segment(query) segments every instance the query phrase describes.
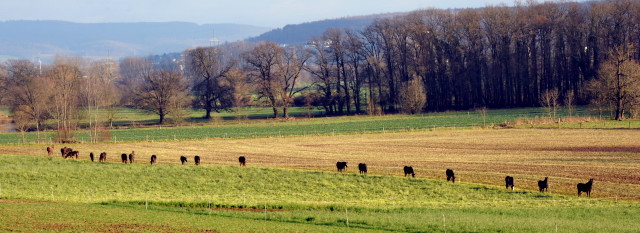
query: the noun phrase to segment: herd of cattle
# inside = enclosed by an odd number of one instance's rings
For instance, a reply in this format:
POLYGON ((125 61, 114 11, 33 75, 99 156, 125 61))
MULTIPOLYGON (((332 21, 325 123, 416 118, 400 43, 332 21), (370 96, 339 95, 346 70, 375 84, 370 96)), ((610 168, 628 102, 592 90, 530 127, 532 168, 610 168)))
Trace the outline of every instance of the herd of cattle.
MULTIPOLYGON (((589 198, 592 189, 593 179, 591 179, 586 183, 579 183, 577 186, 579 197, 583 191, 585 192, 589 198)), ((70 148, 65 147, 61 149, 62 158, 78 158, 79 152, 75 151, 70 148)), ((133 151, 129 154, 121 154, 122 163, 128 163, 132 164, 134 162, 135 152, 133 151)), ((544 177, 546 179, 538 181, 539 192, 543 192, 548 191, 548 177, 544 177)), ((514 190, 514 178, 510 176, 506 176, 505 179, 506 188, 509 189, 514 190)), ((452 169, 446 169, 445 173, 448 181, 455 183, 455 175, 452 169)), ((415 178, 415 172, 411 166, 404 166, 404 177, 410 175, 415 178)), ((347 166, 347 162, 341 161, 343 162, 337 162, 336 165, 338 172, 342 172, 346 170, 347 166)), ((367 174, 367 165, 364 163, 358 163, 359 174, 367 174)), ((243 155, 238 158, 240 166, 246 166, 246 159, 243 155)), ((106 152, 102 152, 99 158, 99 162, 106 162, 107 158, 106 152)), ((54 144, 46 148, 48 155, 51 156, 54 149, 54 144)), ((152 155, 150 159, 151 166, 157 162, 157 155, 152 155)), ((194 158, 195 165, 199 165, 201 160, 200 156, 195 155, 194 158)), ((188 162, 186 156, 180 156, 180 161, 182 165, 188 162)), ((94 155, 92 151, 89 155, 92 162, 94 161, 94 155)))
MULTIPOLYGON (((78 158, 79 152, 67 147, 65 147, 60 150, 62 157, 66 159, 69 158, 78 158)), ((125 153, 121 154, 121 159, 122 163, 128 164, 133 164, 135 157, 135 151, 133 151, 128 155, 125 153)), ((102 152, 99 156, 99 162, 107 162, 107 152, 102 152)), ((246 159, 244 156, 240 156, 238 159, 240 166, 246 166, 246 159)), ((55 145, 52 145, 46 148, 48 155, 52 156, 55 145)), ((153 154, 150 158, 150 165, 157 163, 157 156, 153 154)), ((195 155, 194 158, 195 165, 200 165, 201 160, 200 156, 195 155)), ((188 162, 187 157, 183 156, 180 156, 180 161, 182 165, 188 162)), ((89 156, 91 161, 94 162, 94 153, 90 152, 89 156)))
MULTIPOLYGON (((582 192, 585 192, 589 198, 592 189, 593 179, 591 179, 586 183, 579 183, 577 186, 578 192, 578 196, 580 196, 582 192)), ((546 179, 538 181, 539 192, 543 192, 548 191, 548 177, 544 177, 546 179)), ((505 176, 505 185, 507 189, 514 190, 514 178, 511 176, 505 176)), ((446 169, 445 173, 448 181, 455 183, 455 175, 454 171, 450 169, 446 169)), ((411 166, 404 166, 404 177, 410 175, 415 178, 415 172, 411 166)), ((337 162, 336 165, 338 172, 343 172, 348 167, 347 162, 341 161, 343 162, 337 162)), ((359 174, 367 174, 367 165, 364 163, 358 163, 359 174)))

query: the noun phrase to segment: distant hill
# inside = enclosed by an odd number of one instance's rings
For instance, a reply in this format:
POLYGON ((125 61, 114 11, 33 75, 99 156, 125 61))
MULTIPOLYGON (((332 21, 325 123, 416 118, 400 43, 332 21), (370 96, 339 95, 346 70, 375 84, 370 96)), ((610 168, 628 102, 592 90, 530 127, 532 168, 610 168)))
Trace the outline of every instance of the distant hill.
POLYGON ((231 42, 245 39, 269 31, 270 28, 233 24, 210 24, 200 25, 192 23, 178 22, 154 23, 77 23, 58 21, 6 21, 0 23, 0 59, 13 58, 26 58, 31 59, 40 57, 46 60, 51 58, 57 54, 92 57, 106 57, 109 51, 114 58, 136 55, 162 54, 172 52, 179 52, 190 47, 209 45, 214 29, 216 38, 222 43, 226 41, 231 42))
POLYGON ((386 14, 380 14, 332 19, 325 20, 292 25, 286 25, 285 27, 272 30, 256 37, 253 37, 246 40, 250 42, 267 41, 276 42, 280 44, 301 44, 305 43, 314 36, 320 35, 329 28, 347 28, 360 30, 372 23, 377 18, 387 18, 407 14, 405 13, 388 13, 386 14))

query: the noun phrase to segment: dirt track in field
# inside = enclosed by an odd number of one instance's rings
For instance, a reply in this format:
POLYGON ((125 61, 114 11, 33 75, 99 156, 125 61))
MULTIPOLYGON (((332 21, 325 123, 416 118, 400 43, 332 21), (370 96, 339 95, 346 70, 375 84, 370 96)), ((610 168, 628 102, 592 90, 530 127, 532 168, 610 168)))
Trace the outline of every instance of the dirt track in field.
MULTIPOLYGON (((147 163, 152 153, 158 155, 158 164, 180 164, 179 155, 186 155, 192 167, 194 154, 203 158, 201 164, 205 166, 216 165, 237 166, 239 155, 247 156, 247 166, 319 170, 334 171, 336 161, 347 161, 349 166, 347 172, 357 173, 357 164, 363 162, 368 164, 369 173, 400 176, 404 165, 412 165, 418 178, 445 179, 444 171, 449 168, 456 172, 457 181, 503 186, 505 175, 515 176, 516 189, 537 190, 537 181, 549 177, 549 192, 577 195, 576 184, 594 178, 593 197, 615 197, 640 200, 640 130, 601 130, 511 129, 495 130, 463 130, 353 135, 292 137, 227 140, 219 139, 213 140, 102 144, 87 144, 65 145, 80 151, 81 159, 88 159, 89 152, 96 154, 106 150, 110 162, 118 162, 120 153, 130 153, 133 149, 136 154, 136 163, 147 163)), ((45 145, 15 147, 7 146, 0 147, 0 153, 46 156, 45 145)), ((55 145, 59 155, 59 147, 63 145, 55 145)))

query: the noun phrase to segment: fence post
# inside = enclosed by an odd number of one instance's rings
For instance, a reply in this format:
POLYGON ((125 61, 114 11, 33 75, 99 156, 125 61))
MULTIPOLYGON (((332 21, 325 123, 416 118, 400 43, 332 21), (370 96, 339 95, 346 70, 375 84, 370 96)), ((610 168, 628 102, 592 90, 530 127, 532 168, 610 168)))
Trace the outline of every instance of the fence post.
POLYGON ((446 233, 446 218, 444 214, 443 215, 443 221, 444 233, 446 233))
POLYGON ((114 144, 117 144, 117 136, 114 135, 114 144))
POLYGON ((146 193, 145 196, 145 210, 148 210, 148 193, 146 193))
POLYGON ((335 129, 332 129, 332 136, 335 136, 335 129))
POLYGON ((385 134, 385 128, 383 126, 383 134, 385 134))
POLYGON ((266 202, 264 206, 265 207, 264 210, 264 219, 267 220, 267 211, 266 202))
POLYGON ((55 201, 53 187, 51 187, 51 191, 52 201, 53 203, 55 201))
POLYGON ((347 227, 349 227, 348 213, 347 208, 349 207, 345 206, 345 210, 346 222, 347 227))

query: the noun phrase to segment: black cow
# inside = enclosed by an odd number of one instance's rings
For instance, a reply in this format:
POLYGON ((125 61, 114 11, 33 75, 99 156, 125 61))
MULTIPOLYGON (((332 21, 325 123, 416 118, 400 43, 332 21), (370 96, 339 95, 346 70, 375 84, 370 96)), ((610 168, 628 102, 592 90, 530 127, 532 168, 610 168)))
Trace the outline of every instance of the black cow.
POLYGON ((200 156, 195 155, 197 156, 194 157, 195 165, 199 165, 200 163, 200 156))
POLYGON ((106 152, 102 152, 99 157, 99 162, 106 162, 107 158, 107 154, 106 152))
POLYGON ((246 166, 246 158, 243 156, 239 156, 238 160, 240 164, 240 166, 244 166, 242 167, 246 166))
POLYGON ((181 156, 180 159, 180 160, 183 166, 187 161, 187 158, 185 156, 181 156))
POLYGON ((121 158, 122 162, 123 163, 127 164, 128 158, 127 154, 126 153, 122 153, 124 154, 121 154, 121 158))
POLYGON ((90 152, 89 156, 92 162, 94 162, 94 153, 92 152, 90 152))
POLYGON ((365 175, 367 172, 367 165, 364 163, 360 163, 358 164, 359 172, 360 174, 364 173, 365 175))
POLYGON ((337 161, 336 166, 338 170, 338 172, 341 172, 345 170, 348 166, 347 167, 347 162, 338 162, 337 161))
POLYGON ((73 158, 75 155, 76 160, 78 157, 79 152, 77 151, 72 151, 70 152, 66 154, 65 154, 64 158, 66 159, 67 158, 73 158))
POLYGON ((582 195, 581 194, 581 192, 585 192, 590 199, 590 193, 592 189, 593 179, 591 179, 586 183, 578 183, 577 186, 578 192, 578 196, 582 195))
POLYGON ((545 177, 545 179, 541 181, 538 181, 539 191, 541 192, 548 191, 548 177, 545 177))
POLYGON ((152 155, 151 157, 150 164, 152 165, 156 163, 157 162, 157 158, 156 155, 152 155))
POLYGON ((71 148, 63 147, 65 148, 61 148, 61 154, 63 158, 67 158, 67 155, 73 151, 71 148))
POLYGON ((413 176, 411 177, 415 177, 415 174, 413 168, 410 166, 405 166, 403 170, 404 170, 405 177, 410 174, 413 176))
POLYGON ((511 188, 511 190, 514 190, 514 178, 510 176, 506 176, 505 179, 506 187, 507 189, 511 188))
POLYGON ((453 181, 451 182, 455 183, 455 175, 453 171, 454 170, 448 169, 446 171, 447 181, 453 181))
POLYGON ((133 164, 134 163, 135 153, 133 150, 132 153, 128 155, 130 165, 131 164, 133 164))

